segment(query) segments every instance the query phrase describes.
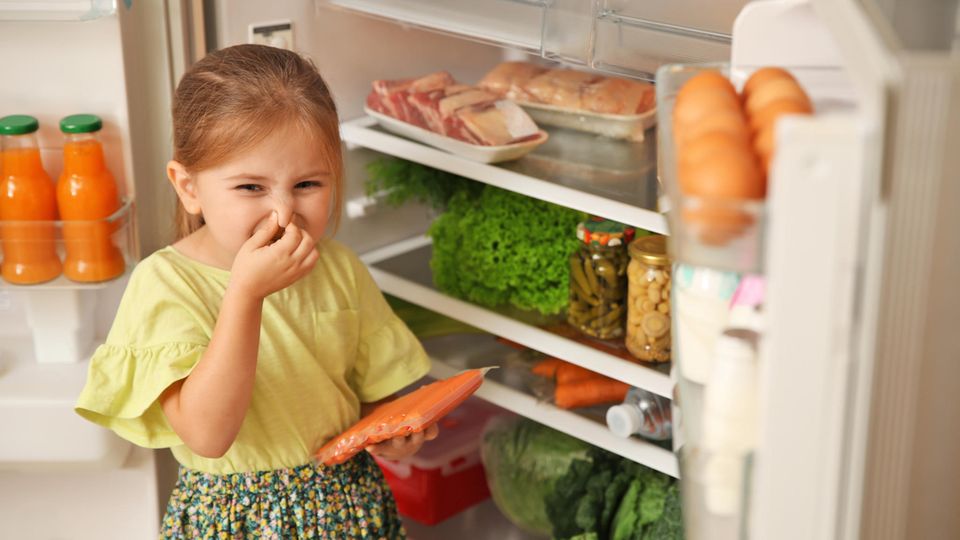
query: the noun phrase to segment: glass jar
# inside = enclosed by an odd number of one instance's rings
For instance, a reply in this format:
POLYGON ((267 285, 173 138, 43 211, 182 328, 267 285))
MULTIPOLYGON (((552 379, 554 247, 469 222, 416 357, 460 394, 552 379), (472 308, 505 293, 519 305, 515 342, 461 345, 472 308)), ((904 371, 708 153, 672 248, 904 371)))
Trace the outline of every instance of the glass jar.
POLYGON ((0 118, 0 145, 3 149, 0 164, 0 233, 3 257, 0 273, 6 281, 19 285, 35 284, 49 281, 61 275, 62 266, 56 247, 56 229, 53 222, 58 219, 54 184, 43 167, 36 133, 40 127, 37 118, 25 115, 11 115, 0 118))
POLYGON ((627 305, 627 322, 625 344, 632 355, 641 360, 655 362, 668 362, 671 357, 671 338, 670 334, 671 318, 670 298, 671 276, 671 267, 666 248, 666 237, 655 235, 636 239, 629 246, 630 260, 627 271, 629 286, 627 305))
POLYGON ((60 216, 63 221, 63 235, 66 254, 63 271, 65 276, 76 282, 100 282, 115 278, 124 273, 125 265, 123 255, 112 239, 118 224, 105 221, 120 208, 121 203, 114 177, 107 167, 99 135, 103 121, 96 115, 79 114, 64 117, 59 124, 64 136, 63 169, 57 185, 57 200, 60 216))
POLYGON ((570 256, 570 293, 568 311, 568 322, 584 334, 600 339, 618 338, 623 335, 626 312, 624 304, 627 292, 627 266, 629 258, 626 251, 626 245, 633 237, 635 229, 613 221, 593 218, 578 225, 577 236, 581 241, 580 248, 570 256))

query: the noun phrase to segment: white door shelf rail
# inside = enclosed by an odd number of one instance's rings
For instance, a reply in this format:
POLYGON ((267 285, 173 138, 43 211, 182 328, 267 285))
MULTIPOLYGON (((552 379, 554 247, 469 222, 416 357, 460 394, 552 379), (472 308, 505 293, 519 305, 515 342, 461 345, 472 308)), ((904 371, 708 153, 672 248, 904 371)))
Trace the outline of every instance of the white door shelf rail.
POLYGON ((345 142, 418 163, 478 181, 540 200, 607 218, 660 234, 668 234, 665 216, 656 210, 656 196, 651 197, 650 209, 627 203, 620 199, 599 195, 548 180, 534 177, 511 170, 502 164, 483 164, 377 129, 375 119, 365 116, 341 123, 341 136, 345 142))
POLYGON ((367 253, 362 257, 379 287, 385 292, 498 336, 503 336, 524 346, 561 359, 668 398, 672 398, 672 382, 666 373, 629 361, 473 304, 444 294, 433 287, 429 267, 431 243, 428 237, 416 237, 367 253), (396 267, 400 270, 386 270, 384 266, 396 267))
MULTIPOLYGON (((497 380, 496 370, 489 374, 476 394, 480 398, 535 421, 673 477, 679 477, 678 464, 675 453, 636 437, 624 438, 614 435, 606 425, 571 411, 564 410, 540 401, 535 397, 507 383, 497 380)), ((462 371, 456 360, 448 358, 460 354, 453 349, 458 346, 452 343, 444 347, 432 347, 429 343, 426 348, 432 359, 431 376, 438 379, 448 378, 462 371)))
POLYGON ((542 3, 534 0, 518 0, 511 2, 478 2, 471 0, 404 0, 389 2, 374 0, 327 0, 331 5, 402 24, 456 35, 479 41, 508 46, 539 53, 541 45, 542 3))

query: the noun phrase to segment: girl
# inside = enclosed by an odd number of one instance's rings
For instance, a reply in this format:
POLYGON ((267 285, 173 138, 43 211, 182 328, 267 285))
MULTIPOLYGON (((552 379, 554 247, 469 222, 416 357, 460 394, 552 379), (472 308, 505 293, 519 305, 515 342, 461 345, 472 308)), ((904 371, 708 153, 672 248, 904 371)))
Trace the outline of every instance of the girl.
MULTIPOLYGON (((341 144, 337 114, 330 93, 313 65, 292 52, 263 46, 243 45, 216 51, 194 65, 179 83, 173 103, 174 157, 166 170, 178 197, 178 241, 143 260, 134 270, 106 343, 95 352, 76 412, 138 445, 151 448, 170 447, 181 467, 162 525, 161 538, 403 538, 393 498, 372 458, 364 452, 342 466, 315 465, 311 456, 326 441, 355 423, 367 408, 423 376, 430 364, 418 341, 390 309, 365 268, 353 253, 323 234, 337 229, 343 191, 341 144)), ((367 450, 391 458, 407 457, 438 432, 434 426, 422 435, 394 439, 367 450)))

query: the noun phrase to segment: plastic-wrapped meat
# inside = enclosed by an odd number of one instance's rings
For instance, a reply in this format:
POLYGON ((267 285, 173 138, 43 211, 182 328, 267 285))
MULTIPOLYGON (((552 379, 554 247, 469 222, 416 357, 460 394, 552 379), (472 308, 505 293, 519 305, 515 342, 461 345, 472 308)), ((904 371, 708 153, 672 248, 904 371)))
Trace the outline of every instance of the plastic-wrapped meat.
POLYGON ((393 93, 406 91, 414 79, 402 79, 400 80, 376 80, 372 82, 373 91, 379 95, 384 96, 393 93))
POLYGON ((548 68, 525 62, 503 62, 485 75, 477 85, 506 98, 529 101, 527 93, 524 89, 524 85, 533 78, 545 72, 548 68))
POLYGON ((445 118, 452 115, 458 110, 465 107, 477 105, 483 105, 491 103, 499 99, 495 94, 481 90, 472 89, 449 95, 439 102, 439 112, 445 118))
POLYGON ((378 95, 379 99, 368 96, 367 102, 371 109, 406 122, 428 129, 443 128, 439 118, 434 118, 428 107, 419 107, 411 98, 411 94, 417 93, 428 94, 432 92, 439 92, 439 97, 442 97, 444 88, 454 83, 452 76, 445 70, 414 79, 388 80, 376 80, 372 82, 373 94, 378 95))
POLYGON ((431 92, 437 90, 442 90, 447 87, 456 83, 453 78, 447 71, 439 71, 416 79, 411 82, 407 90, 411 93, 431 92))
POLYGON ((653 106, 654 96, 654 87, 647 83, 616 78, 605 78, 583 88, 581 95, 581 104, 583 109, 599 113, 631 115, 646 111, 653 106))
POLYGON ((447 72, 441 71, 417 79, 389 80, 373 81, 373 91, 367 96, 367 106, 372 110, 442 135, 477 145, 504 145, 529 139, 539 135, 539 129, 527 113, 512 102, 502 100, 494 93, 478 88, 456 83, 447 72))
POLYGON ((581 109, 581 94, 583 87, 600 78, 596 75, 573 70, 551 70, 528 81, 524 88, 534 99, 534 101, 565 108, 581 109))
POLYGON ((410 93, 407 99, 409 103, 414 107, 424 120, 428 130, 438 133, 445 134, 444 129, 443 118, 439 109, 439 103, 445 96, 444 91, 442 89, 426 92, 410 93))
POLYGON ((499 146, 519 142, 533 138, 539 135, 539 129, 529 116, 517 105, 511 101, 501 100, 487 106, 464 108, 457 111, 456 115, 475 138, 485 145, 499 146))

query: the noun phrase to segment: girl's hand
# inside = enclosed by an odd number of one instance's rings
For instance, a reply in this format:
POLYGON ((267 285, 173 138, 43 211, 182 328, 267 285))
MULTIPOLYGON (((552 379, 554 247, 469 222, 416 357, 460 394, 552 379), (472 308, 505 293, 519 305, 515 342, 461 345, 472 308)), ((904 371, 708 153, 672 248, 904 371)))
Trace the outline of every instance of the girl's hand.
POLYGON ((410 435, 393 438, 375 445, 368 446, 366 449, 372 455, 392 460, 397 460, 409 457, 415 454, 421 447, 424 442, 436 439, 439 433, 439 427, 434 423, 422 432, 414 433, 410 435))
POLYGON ((235 258, 231 269, 230 286, 256 298, 263 298, 290 285, 311 271, 319 256, 314 239, 306 232, 290 222, 283 230, 282 236, 271 245, 271 241, 280 230, 277 213, 273 213, 264 226, 256 230, 252 236, 242 245, 235 258))

